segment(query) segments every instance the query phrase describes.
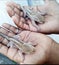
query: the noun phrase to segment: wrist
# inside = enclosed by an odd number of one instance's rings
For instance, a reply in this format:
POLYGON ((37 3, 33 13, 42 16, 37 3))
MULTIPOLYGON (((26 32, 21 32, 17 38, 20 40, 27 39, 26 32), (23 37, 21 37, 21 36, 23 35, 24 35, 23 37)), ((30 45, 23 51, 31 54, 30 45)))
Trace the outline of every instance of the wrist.
POLYGON ((59 57, 58 59, 59 55, 59 44, 54 41, 53 42, 51 48, 49 57, 48 62, 48 64, 59 64, 59 57))

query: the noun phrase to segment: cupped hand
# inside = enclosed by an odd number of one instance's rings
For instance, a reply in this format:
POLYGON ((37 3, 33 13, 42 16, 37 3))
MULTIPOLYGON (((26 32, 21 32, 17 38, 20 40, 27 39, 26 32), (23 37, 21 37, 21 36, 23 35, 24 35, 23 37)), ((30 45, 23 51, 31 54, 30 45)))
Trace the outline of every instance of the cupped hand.
MULTIPOLYGON (((39 24, 37 25, 39 29, 39 30, 35 27, 33 26, 31 22, 33 22, 28 19, 24 18, 23 19, 24 14, 21 10, 20 6, 18 4, 14 3, 10 2, 12 3, 7 3, 7 11, 9 15, 10 15, 14 22, 17 26, 22 28, 23 29, 34 31, 38 32, 47 33, 59 33, 59 4, 55 1, 57 0, 43 0, 45 1, 45 5, 33 7, 31 8, 35 11, 37 11, 38 10, 43 13, 47 15, 43 16, 45 17, 45 21, 44 22, 46 23, 42 24, 39 24)), ((28 8, 29 8, 29 7, 28 6, 28 8)))
POLYGON ((18 49, 13 47, 11 48, 12 47, 7 47, 7 44, 9 43, 5 38, 4 40, 1 36, 0 39, 0 53, 4 54, 6 56, 12 60, 13 60, 19 63, 20 64, 42 64, 46 62, 48 60, 51 48, 54 42, 52 39, 45 35, 40 33, 37 33, 24 30, 26 31, 22 31, 22 30, 15 28, 17 27, 12 26, 8 24, 3 24, 3 28, 0 28, 0 32, 1 32, 7 35, 12 37, 16 35, 19 35, 24 42, 31 42, 31 46, 32 44, 35 48, 35 52, 31 54, 24 54, 19 50, 18 49))

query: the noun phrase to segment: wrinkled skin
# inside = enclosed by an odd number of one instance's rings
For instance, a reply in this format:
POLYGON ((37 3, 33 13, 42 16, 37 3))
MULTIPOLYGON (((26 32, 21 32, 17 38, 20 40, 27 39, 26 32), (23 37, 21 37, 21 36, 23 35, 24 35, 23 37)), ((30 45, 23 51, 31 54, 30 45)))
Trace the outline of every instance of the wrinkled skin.
POLYGON ((45 35, 40 33, 37 33, 28 31, 24 31, 18 30, 17 32, 17 28, 8 24, 4 24, 2 25, 4 28, 5 29, 1 28, 0 27, 0 32, 1 32, 9 36, 14 37, 12 36, 16 35, 16 32, 18 36, 19 35, 23 41, 28 42, 32 42, 32 45, 35 45, 35 52, 32 54, 28 54, 30 55, 26 54, 24 56, 20 50, 17 50, 17 48, 10 48, 12 47, 8 48, 7 45, 9 42, 5 39, 3 39, 0 35, 0 53, 4 54, 5 55, 11 59, 19 63, 26 64, 42 64, 48 60, 51 49, 52 45, 54 42, 52 39, 45 35), (9 30, 9 31, 8 32, 8 30, 9 30))
POLYGON ((57 0, 43 0, 45 1, 45 5, 33 7, 31 8, 35 11, 37 11, 38 10, 43 13, 44 13, 48 14, 44 16, 45 18, 45 23, 43 24, 38 24, 38 26, 39 30, 37 31, 37 28, 33 26, 30 20, 29 19, 25 20, 22 16, 25 14, 21 11, 20 10, 20 6, 18 4, 14 3, 10 2, 12 3, 7 3, 7 11, 10 16, 13 20, 14 22, 17 26, 22 28, 23 29, 29 30, 38 32, 47 33, 58 33, 59 31, 58 27, 59 29, 59 4, 55 1, 57 0))
MULTIPOLYGON (((9 43, 5 38, 4 40, 1 36, 0 39, 0 53, 1 53, 13 60, 19 63, 20 65, 20 63, 23 64, 42 64, 49 60, 51 48, 53 47, 53 43, 55 43, 54 40, 53 40, 47 36, 43 34, 34 32, 30 32, 32 31, 36 31, 38 30, 34 27, 33 26, 29 20, 27 20, 27 24, 24 18, 22 18, 23 14, 23 12, 21 12, 19 8, 20 8, 19 5, 18 5, 14 3, 8 3, 7 10, 9 14, 12 18, 16 25, 20 28, 21 27, 23 29, 32 30, 30 31, 22 30, 18 29, 15 27, 8 24, 3 24, 4 29, 2 28, 0 28, 0 32, 1 32, 9 36, 19 35, 19 38, 20 36, 22 40, 26 42, 32 42, 32 45, 35 45, 35 52, 32 54, 26 55, 28 54, 24 55, 23 55, 21 51, 16 48, 10 48, 12 47, 8 48, 7 45, 9 43)), ((47 8, 47 13, 49 14, 45 16, 46 18, 45 19, 45 23, 44 24, 40 24, 39 27, 40 28, 39 32, 48 33, 58 33, 58 29, 57 31, 59 25, 58 18, 59 16, 57 14, 59 7, 57 3, 56 4, 55 0, 51 1, 49 0, 45 0, 46 4, 44 7, 42 6, 39 7, 40 12, 41 11, 45 11, 47 8)), ((35 10, 37 9, 35 8, 34 8, 35 10)))

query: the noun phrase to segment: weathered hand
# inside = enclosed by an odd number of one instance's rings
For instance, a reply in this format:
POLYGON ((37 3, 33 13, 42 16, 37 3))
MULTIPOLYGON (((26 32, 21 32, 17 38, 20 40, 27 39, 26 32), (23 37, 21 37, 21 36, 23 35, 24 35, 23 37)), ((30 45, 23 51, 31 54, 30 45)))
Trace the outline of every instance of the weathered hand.
MULTIPOLYGON (((21 11, 20 5, 17 4, 13 2, 7 2, 7 8, 6 6, 7 10, 7 11, 9 15, 17 26, 23 29, 31 30, 36 31, 38 30, 32 25, 31 21, 27 19, 25 21, 25 18, 23 18, 24 14, 23 11, 21 11)), ((27 5, 26 8, 28 8, 27 5)))
MULTIPOLYGON (((45 23, 43 24, 38 24, 38 28, 39 28, 38 32, 47 33, 59 33, 59 28, 58 30, 59 26, 59 4, 55 1, 57 0, 43 0, 45 1, 45 5, 41 6, 33 7, 32 8, 34 11, 39 10, 41 12, 43 12, 47 14, 46 16, 45 14, 45 23)), ((18 4, 12 3, 7 3, 7 11, 9 15, 10 15, 17 26, 22 28, 25 29, 33 31, 37 31, 37 28, 33 26, 30 20, 28 19, 26 20, 22 17, 24 13, 21 11, 20 10, 20 6, 18 4)))
POLYGON ((8 24, 3 24, 3 27, 6 29, 0 28, 0 32, 1 32, 9 36, 13 36, 17 34, 18 33, 21 38, 24 42, 31 42, 34 47, 35 45, 35 52, 32 54, 27 54, 23 55, 21 51, 16 49, 17 48, 10 48, 12 47, 8 48, 7 45, 9 43, 5 38, 4 40, 1 36, 0 39, 0 43, 1 41, 0 46, 0 53, 4 54, 5 55, 11 59, 19 63, 26 64, 42 64, 48 60, 51 48, 54 42, 54 41, 47 36, 43 34, 39 33, 32 32, 28 31, 24 31, 18 30, 18 31, 17 33, 17 28, 14 27, 8 24), (20 33, 19 34, 19 32, 20 32, 20 33))

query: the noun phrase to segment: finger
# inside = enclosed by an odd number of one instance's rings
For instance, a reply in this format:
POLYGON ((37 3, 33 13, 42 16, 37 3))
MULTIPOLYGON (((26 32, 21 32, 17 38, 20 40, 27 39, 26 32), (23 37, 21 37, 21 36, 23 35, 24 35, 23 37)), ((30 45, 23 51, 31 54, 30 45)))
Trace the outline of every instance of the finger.
MULTIPOLYGON (((0 32, 1 32, 6 35, 12 37, 15 35, 14 33, 7 30, 1 27, 0 28, 0 32)), ((9 41, 4 38, 0 36, 0 42, 4 43, 3 44, 7 45, 9 41)))
POLYGON ((24 29, 29 28, 27 24, 26 23, 25 19, 23 17, 19 17, 16 13, 16 15, 12 17, 13 20, 16 25, 20 28, 24 29))
POLYGON ((23 62, 24 58, 22 54, 22 52, 20 52, 21 51, 14 48, 10 48, 8 49, 7 57, 9 57, 11 60, 13 60, 17 62, 20 64, 20 62, 23 62), (12 53, 12 52, 14 52, 12 53), (12 54, 12 55, 11 55, 12 54))
POLYGON ((11 7, 7 6, 6 8, 8 13, 11 18, 15 13, 13 9, 11 7))
POLYGON ((5 55, 6 56, 10 59, 14 61, 19 63, 23 61, 24 58, 21 52, 18 50, 14 48, 9 48, 1 44, 0 45, 0 53, 5 55))
POLYGON ((22 16, 23 16, 23 11, 22 13, 20 5, 13 2, 7 2, 7 11, 11 17, 12 16, 13 16, 11 12, 10 10, 9 12, 8 6, 14 13, 15 14, 16 12, 17 15, 22 16))
POLYGON ((29 30, 32 31, 36 32, 37 30, 37 28, 33 25, 32 21, 29 20, 27 21, 29 26, 29 30))
POLYGON ((0 53, 5 54, 3 55, 7 55, 8 49, 6 46, 2 45, 2 43, 0 43, 0 53))
POLYGON ((15 34, 20 33, 22 31, 19 27, 19 30, 18 28, 11 25, 7 23, 4 23, 2 26, 7 29, 11 31, 15 34))
POLYGON ((20 28, 33 31, 37 31, 37 30, 32 24, 30 20, 27 20, 22 17, 19 19, 20 18, 16 15, 12 17, 13 20, 16 25, 20 28))
POLYGON ((27 19, 25 19, 21 17, 19 24, 19 25, 21 28, 29 30, 29 25, 26 20, 27 19))
POLYGON ((38 29, 34 26, 33 25, 32 21, 28 19, 28 20, 24 22, 26 22, 23 27, 23 28, 27 30, 36 32, 37 30, 38 29), (28 25, 26 25, 27 22, 28 25))
MULTIPOLYGON (((18 61, 20 62, 19 60, 20 60, 20 58, 18 58, 19 54, 16 54, 14 60, 16 60, 18 62, 18 61)), ((13 55, 11 55, 11 53, 9 53, 10 51, 8 53, 8 55, 7 55, 9 58, 13 60, 13 55), (10 54, 10 55, 9 54, 10 54), (11 56, 10 55, 11 55, 11 56)), ((1 41, 3 42, 3 44, 7 45, 9 42, 7 42, 7 44, 6 44, 6 40, 1 41)), ((3 29, 3 32, 4 34, 7 34, 5 33, 6 31, 3 29)), ((15 51, 13 49, 11 49, 11 52, 15 51), (12 50, 13 50, 13 51, 12 50)), ((21 58, 21 61, 24 60, 21 58)), ((4 50, 5 48, 3 48, 4 52, 5 50, 4 50)), ((3 53, 3 51, 1 53, 5 54, 3 53)), ((1 31, 2 29, 0 29, 1 31)), ((10 37, 10 34, 9 34, 10 37)), ((1 39, 1 38, 0 38, 1 39)), ((2 44, 2 43, 1 44, 2 44)))
POLYGON ((23 23, 20 27, 20 22, 22 23, 26 21, 24 20, 21 21, 23 22, 19 21, 21 20, 21 16, 20 18, 16 13, 15 16, 12 17, 12 19, 14 22, 19 28, 23 26, 23 23))
POLYGON ((9 36, 14 36, 15 34, 11 31, 9 31, 9 30, 2 27, 0 27, 0 32, 4 33, 4 34, 9 36), (11 35, 11 34, 12 34, 13 35, 11 35))
POLYGON ((10 42, 4 38, 0 36, 0 43, 4 43, 2 44, 6 45, 10 42))
POLYGON ((7 2, 6 5, 9 6, 19 8, 21 8, 19 5, 14 2, 7 2))

